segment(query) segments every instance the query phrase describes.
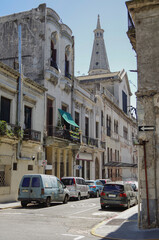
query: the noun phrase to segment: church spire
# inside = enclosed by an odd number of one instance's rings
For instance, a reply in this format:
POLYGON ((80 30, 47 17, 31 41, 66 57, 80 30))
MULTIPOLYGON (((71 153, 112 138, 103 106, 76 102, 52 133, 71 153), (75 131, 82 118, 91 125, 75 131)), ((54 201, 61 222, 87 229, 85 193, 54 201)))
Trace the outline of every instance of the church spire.
POLYGON ((110 72, 109 64, 106 51, 103 35, 104 31, 105 30, 101 29, 100 21, 100 17, 98 14, 97 25, 97 26, 95 30, 94 31, 94 41, 92 53, 90 65, 89 71, 89 75, 92 75, 106 73, 110 72))
POLYGON ((100 29, 101 29, 100 21, 100 17, 98 13, 97 27, 95 28, 100 29))

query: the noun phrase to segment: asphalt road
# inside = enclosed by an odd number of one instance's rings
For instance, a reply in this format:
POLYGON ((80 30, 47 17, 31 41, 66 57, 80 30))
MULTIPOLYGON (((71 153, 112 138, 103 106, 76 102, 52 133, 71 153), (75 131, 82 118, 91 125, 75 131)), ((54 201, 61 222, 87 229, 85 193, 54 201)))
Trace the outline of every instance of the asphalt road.
POLYGON ((123 211, 122 209, 114 209, 100 210, 100 202, 99 198, 91 198, 86 200, 76 201, 70 201, 66 204, 51 204, 51 207, 47 208, 34 205, 30 205, 26 208, 16 207, 16 208, 1 210, 0 213, 0 240, 45 240, 43 239, 52 240, 91 240, 95 239, 99 240, 100 238, 94 236, 90 233, 92 229, 98 224, 105 219, 109 219, 123 211))

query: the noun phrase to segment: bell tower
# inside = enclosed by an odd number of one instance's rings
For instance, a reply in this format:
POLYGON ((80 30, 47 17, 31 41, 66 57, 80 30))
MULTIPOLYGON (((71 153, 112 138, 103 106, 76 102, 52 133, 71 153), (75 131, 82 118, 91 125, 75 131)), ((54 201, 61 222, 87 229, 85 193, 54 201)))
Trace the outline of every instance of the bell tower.
POLYGON ((101 29, 100 21, 100 17, 98 14, 97 26, 95 30, 94 31, 94 41, 92 53, 90 65, 89 71, 89 75, 93 75, 105 73, 109 73, 110 71, 109 64, 106 51, 103 35, 104 31, 105 30, 101 29))

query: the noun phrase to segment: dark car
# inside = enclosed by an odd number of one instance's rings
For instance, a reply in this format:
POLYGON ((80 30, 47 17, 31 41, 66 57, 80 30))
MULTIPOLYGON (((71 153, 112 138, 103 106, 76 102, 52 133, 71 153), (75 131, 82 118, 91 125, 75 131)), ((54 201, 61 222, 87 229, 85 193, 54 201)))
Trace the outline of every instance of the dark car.
POLYGON ((100 201, 101 207, 103 210, 106 206, 117 207, 123 207, 130 208, 130 206, 138 204, 137 203, 137 197, 136 193, 133 189, 130 183, 119 183, 113 182, 115 183, 109 183, 105 184, 103 190, 101 194, 100 201))

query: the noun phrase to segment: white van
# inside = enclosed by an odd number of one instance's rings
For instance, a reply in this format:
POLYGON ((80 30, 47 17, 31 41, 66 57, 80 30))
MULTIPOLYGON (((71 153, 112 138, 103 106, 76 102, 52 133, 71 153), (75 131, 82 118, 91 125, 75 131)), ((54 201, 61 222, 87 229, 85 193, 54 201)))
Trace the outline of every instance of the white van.
POLYGON ((70 198, 76 198, 74 199, 80 200, 82 198, 89 198, 90 196, 89 192, 89 188, 84 179, 80 177, 62 177, 61 180, 63 183, 68 189, 70 193, 70 198))
POLYGON ((19 187, 18 194, 18 200, 22 202, 21 203, 22 207, 26 207, 28 203, 42 203, 46 206, 49 207, 51 202, 61 202, 66 203, 69 199, 70 195, 69 191, 66 187, 57 177, 52 175, 36 174, 27 174, 22 177, 19 187))

